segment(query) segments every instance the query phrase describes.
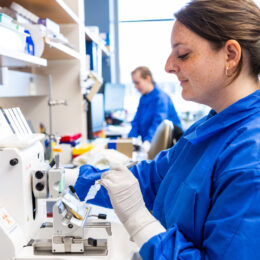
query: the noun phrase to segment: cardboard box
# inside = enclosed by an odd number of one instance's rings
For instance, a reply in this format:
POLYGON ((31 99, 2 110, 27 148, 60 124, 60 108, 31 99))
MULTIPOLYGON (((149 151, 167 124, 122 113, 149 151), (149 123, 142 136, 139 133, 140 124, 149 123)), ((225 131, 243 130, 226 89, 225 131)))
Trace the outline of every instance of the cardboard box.
POLYGON ((133 148, 133 146, 132 139, 117 139, 115 140, 109 140, 108 145, 107 143, 107 148, 110 149, 114 149, 124 154, 130 158, 132 158, 133 148))
POLYGON ((102 80, 100 79, 99 78, 95 73, 91 72, 88 75, 88 79, 91 79, 92 81, 92 85, 87 95, 87 98, 89 102, 91 102, 94 96, 99 90, 102 84, 102 80))

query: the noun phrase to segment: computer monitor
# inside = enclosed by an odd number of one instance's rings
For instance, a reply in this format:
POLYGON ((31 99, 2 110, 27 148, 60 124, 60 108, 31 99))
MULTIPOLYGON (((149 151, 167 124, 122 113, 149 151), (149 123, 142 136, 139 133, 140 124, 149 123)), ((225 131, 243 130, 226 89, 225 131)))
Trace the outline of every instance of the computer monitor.
POLYGON ((104 98, 102 93, 97 93, 93 98, 91 102, 88 102, 87 121, 87 135, 88 139, 93 139, 94 137, 94 133, 100 131, 104 129, 104 98))
POLYGON ((112 83, 106 83, 104 87, 105 111, 108 112, 118 110, 123 110, 124 108, 124 102, 125 90, 125 86, 124 84, 112 83))

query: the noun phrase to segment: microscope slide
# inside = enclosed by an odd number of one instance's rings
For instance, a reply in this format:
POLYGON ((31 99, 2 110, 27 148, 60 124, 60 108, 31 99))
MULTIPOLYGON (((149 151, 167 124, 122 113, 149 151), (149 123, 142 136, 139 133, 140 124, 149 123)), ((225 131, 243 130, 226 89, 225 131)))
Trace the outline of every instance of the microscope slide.
POLYGON ((13 135, 13 132, 2 110, 0 108, 0 125, 1 139, 5 138, 9 136, 13 135))

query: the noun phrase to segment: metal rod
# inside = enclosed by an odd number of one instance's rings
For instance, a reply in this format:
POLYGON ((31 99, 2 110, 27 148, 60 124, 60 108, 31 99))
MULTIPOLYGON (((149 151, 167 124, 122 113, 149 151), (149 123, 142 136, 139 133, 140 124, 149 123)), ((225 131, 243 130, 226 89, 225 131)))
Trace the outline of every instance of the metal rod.
MULTIPOLYGON (((53 132, 52 125, 52 105, 50 105, 50 103, 52 100, 52 77, 53 76, 49 75, 49 99, 48 103, 49 107, 49 128, 50 142, 52 141, 53 135, 52 130, 53 132)), ((50 144, 51 146, 51 143, 50 144)))

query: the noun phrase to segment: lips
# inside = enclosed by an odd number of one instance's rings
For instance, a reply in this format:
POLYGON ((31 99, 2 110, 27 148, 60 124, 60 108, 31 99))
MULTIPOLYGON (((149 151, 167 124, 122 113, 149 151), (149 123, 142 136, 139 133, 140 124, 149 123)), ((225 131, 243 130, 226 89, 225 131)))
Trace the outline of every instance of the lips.
POLYGON ((188 82, 188 80, 181 79, 179 80, 181 85, 182 85, 188 82))
POLYGON ((189 80, 180 80, 181 83, 187 82, 189 80))
POLYGON ((180 83, 187 81, 189 81, 187 79, 180 77, 182 76, 177 76, 179 81, 180 81, 180 83))

